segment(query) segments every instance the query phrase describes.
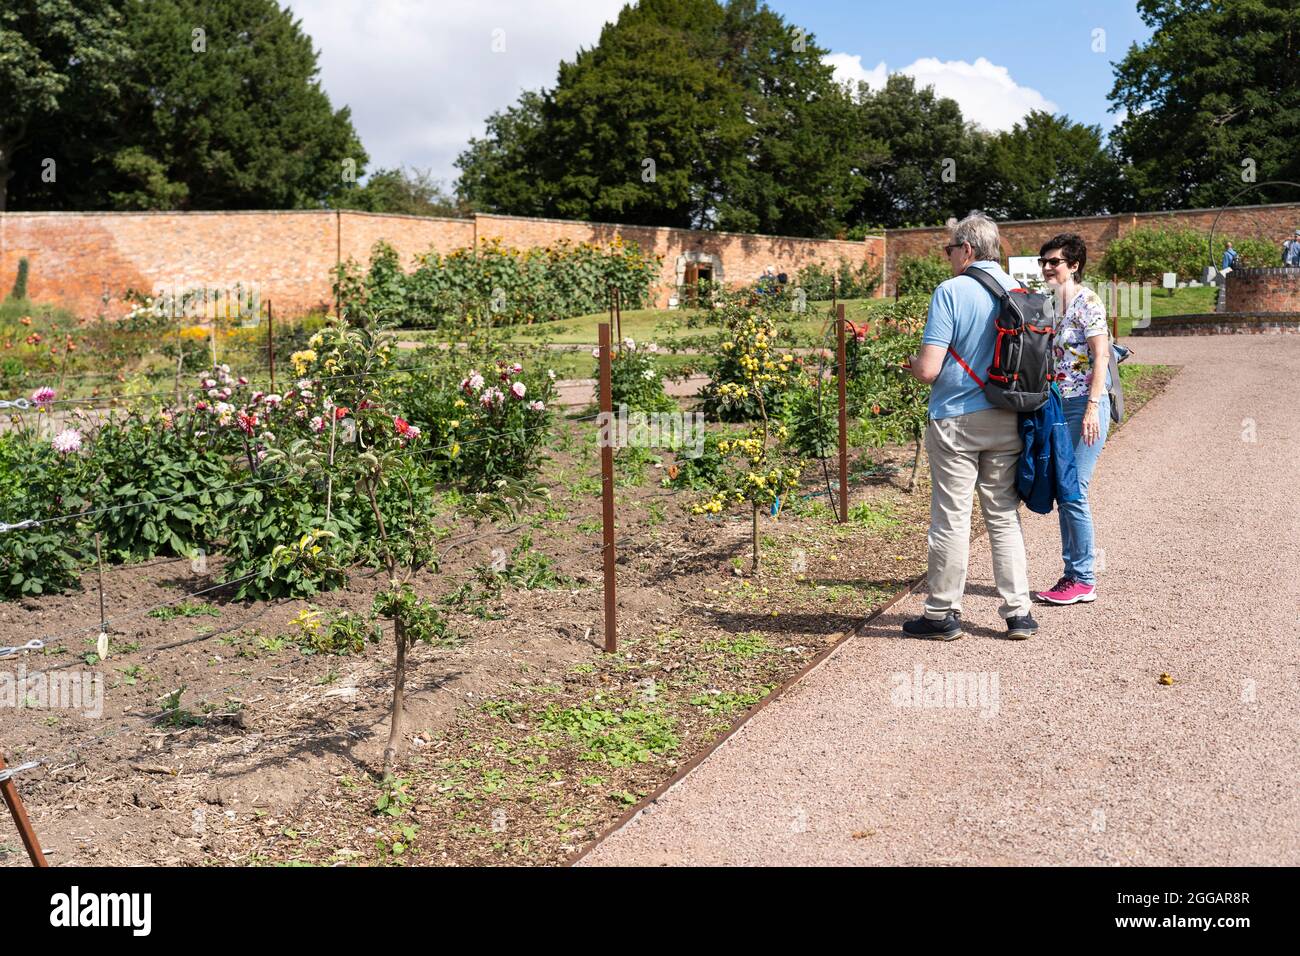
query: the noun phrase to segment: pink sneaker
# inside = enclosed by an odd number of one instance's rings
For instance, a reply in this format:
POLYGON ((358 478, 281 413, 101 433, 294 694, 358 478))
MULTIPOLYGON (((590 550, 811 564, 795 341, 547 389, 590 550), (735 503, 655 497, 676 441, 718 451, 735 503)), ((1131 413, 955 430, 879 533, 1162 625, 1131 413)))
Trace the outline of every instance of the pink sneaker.
POLYGON ((1067 576, 1062 578, 1048 591, 1040 592, 1036 595, 1040 600, 1057 605, 1067 605, 1092 602, 1096 600, 1095 586, 1076 581, 1067 576))

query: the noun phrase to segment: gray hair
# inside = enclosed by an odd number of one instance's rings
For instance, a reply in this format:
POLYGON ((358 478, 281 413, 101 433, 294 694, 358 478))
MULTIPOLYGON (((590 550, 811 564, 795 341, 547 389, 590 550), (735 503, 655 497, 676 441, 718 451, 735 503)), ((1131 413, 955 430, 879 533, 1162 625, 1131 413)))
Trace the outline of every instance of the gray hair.
POLYGON ((1001 255, 1000 235, 996 224, 990 217, 978 212, 971 212, 968 216, 951 226, 953 244, 970 243, 974 255, 977 260, 987 260, 1000 261, 1001 255))

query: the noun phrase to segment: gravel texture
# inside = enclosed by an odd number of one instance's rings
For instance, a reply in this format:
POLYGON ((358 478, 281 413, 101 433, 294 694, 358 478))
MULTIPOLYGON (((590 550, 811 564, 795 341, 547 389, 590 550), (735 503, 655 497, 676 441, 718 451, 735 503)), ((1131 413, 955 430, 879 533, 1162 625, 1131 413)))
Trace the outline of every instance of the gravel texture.
MULTIPOLYGON (((1119 864, 1228 865, 1300 863, 1300 677, 1298 673, 1300 408, 1293 377, 1300 366, 1300 337, 1258 335, 1136 340, 1136 361, 1184 366, 1171 385, 1107 443, 1093 483, 1095 521, 1105 563, 1096 604, 1035 609, 1042 631, 1027 643, 1002 640, 986 539, 974 544, 964 612, 966 638, 949 644, 906 639, 900 622, 921 612, 922 595, 912 595, 844 645, 663 797, 584 859, 586 864, 1119 864), (964 706, 917 706, 898 674, 912 680, 917 670, 984 674, 985 698, 964 706)), ((1032 588, 1048 588, 1060 574, 1057 517, 1024 515, 1032 588)))

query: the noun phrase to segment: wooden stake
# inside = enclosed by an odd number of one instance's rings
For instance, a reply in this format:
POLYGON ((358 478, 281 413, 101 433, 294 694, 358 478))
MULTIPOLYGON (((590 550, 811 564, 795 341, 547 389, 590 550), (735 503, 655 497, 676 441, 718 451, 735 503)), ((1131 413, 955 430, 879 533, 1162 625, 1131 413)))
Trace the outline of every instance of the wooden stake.
POLYGON ((327 500, 326 505, 325 524, 327 528, 331 517, 332 495, 332 484, 337 426, 337 409, 332 405, 327 409, 331 419, 331 430, 330 445, 326 483, 327 500))
MULTIPOLYGON (((11 778, 0 784, 0 791, 10 811, 33 866, 44 868, 49 865, 44 856, 37 837, 32 827, 13 780, 11 778)), ((0 754, 0 770, 6 769, 6 764, 0 754)))
POLYGON ((610 348, 611 327, 609 323, 599 323, 600 360, 600 396, 601 420, 605 423, 605 439, 601 446, 602 492, 602 513, 604 564, 605 651, 611 654, 617 652, 616 605, 616 574, 613 448, 617 427, 612 415, 612 370, 610 348))
POLYGON ((840 519, 841 523, 847 523, 848 519, 847 443, 847 417, 846 384, 847 374, 845 328, 845 306, 841 302, 836 308, 837 349, 838 369, 838 410, 839 432, 838 448, 839 458, 839 489, 840 519))
POLYGON ((275 363, 273 329, 273 318, 272 303, 268 299, 267 306, 267 344, 269 367, 270 382, 272 391, 275 392, 275 363))
POLYGON ((183 366, 184 355, 183 348, 183 340, 181 336, 181 326, 178 321, 176 331, 177 355, 177 362, 175 374, 174 389, 174 395, 175 405, 179 408, 181 397, 181 389, 180 382, 183 366))
MULTIPOLYGON (((217 310, 214 302, 211 316, 212 320, 210 336, 210 345, 212 364, 212 369, 215 371, 217 367, 217 325, 218 319, 217 310)), ((205 312, 208 302, 207 289, 204 289, 204 300, 205 312)))
POLYGON ((1111 297, 1112 302, 1110 311, 1112 318, 1112 343, 1118 339, 1118 305, 1119 299, 1117 281, 1117 277, 1112 275, 1111 282, 1111 297))
POLYGON ((101 534, 97 532, 95 538, 98 580, 100 629, 104 633, 108 631, 105 611, 105 600, 103 582, 103 567, 101 547, 101 534))

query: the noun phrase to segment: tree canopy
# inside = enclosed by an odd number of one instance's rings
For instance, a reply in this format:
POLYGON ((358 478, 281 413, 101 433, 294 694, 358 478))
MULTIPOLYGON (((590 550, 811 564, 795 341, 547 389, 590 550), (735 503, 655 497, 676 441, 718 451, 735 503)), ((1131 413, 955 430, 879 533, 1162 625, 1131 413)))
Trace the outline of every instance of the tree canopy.
POLYGON ((1296 190, 1242 192, 1250 183, 1300 178, 1300 9, 1293 0, 1136 0, 1152 35, 1116 62, 1111 108, 1123 117, 1106 141, 1100 128, 1036 110, 1007 130, 991 133, 966 120, 957 102, 896 73, 877 89, 839 84, 816 37, 756 0, 640 0, 626 5, 592 45, 559 64, 553 86, 529 91, 491 117, 458 158, 454 197, 426 170, 388 167, 365 177, 368 159, 346 107, 334 108, 321 86, 317 51, 283 0, 7 0, 0 19, 0 209, 122 209, 349 208, 431 215, 463 215, 472 209, 501 213, 821 237, 855 235, 883 227, 935 224, 978 207, 1004 220, 1296 199, 1296 190))
MULTIPOLYGON (((348 108, 334 109, 319 83, 317 51, 290 12, 272 0, 18 0, 25 17, 0 12, 0 22, 14 25, 4 43, 43 49, 50 63, 76 62, 75 76, 60 84, 55 74, 41 86, 47 92, 31 101, 14 145, 7 150, 13 205, 43 209, 298 208, 323 205, 362 175, 368 158, 351 123, 348 108), (42 176, 42 159, 53 158, 58 172, 54 182, 42 176)), ((0 56, 0 84, 16 83, 10 57, 0 56)))
MULTIPOLYGON (((1294 0, 1234 0, 1225 4, 1184 0, 1138 0, 1139 15, 1155 31, 1147 44, 1133 46, 1118 65, 1111 97, 1114 111, 1123 111, 1123 119, 1112 135, 1134 209, 1151 209, 1212 206, 1229 201, 1252 181, 1285 180, 1300 182, 1300 7, 1294 0)), ((1271 197, 1258 194, 1242 202, 1298 198, 1293 190, 1271 197)))

